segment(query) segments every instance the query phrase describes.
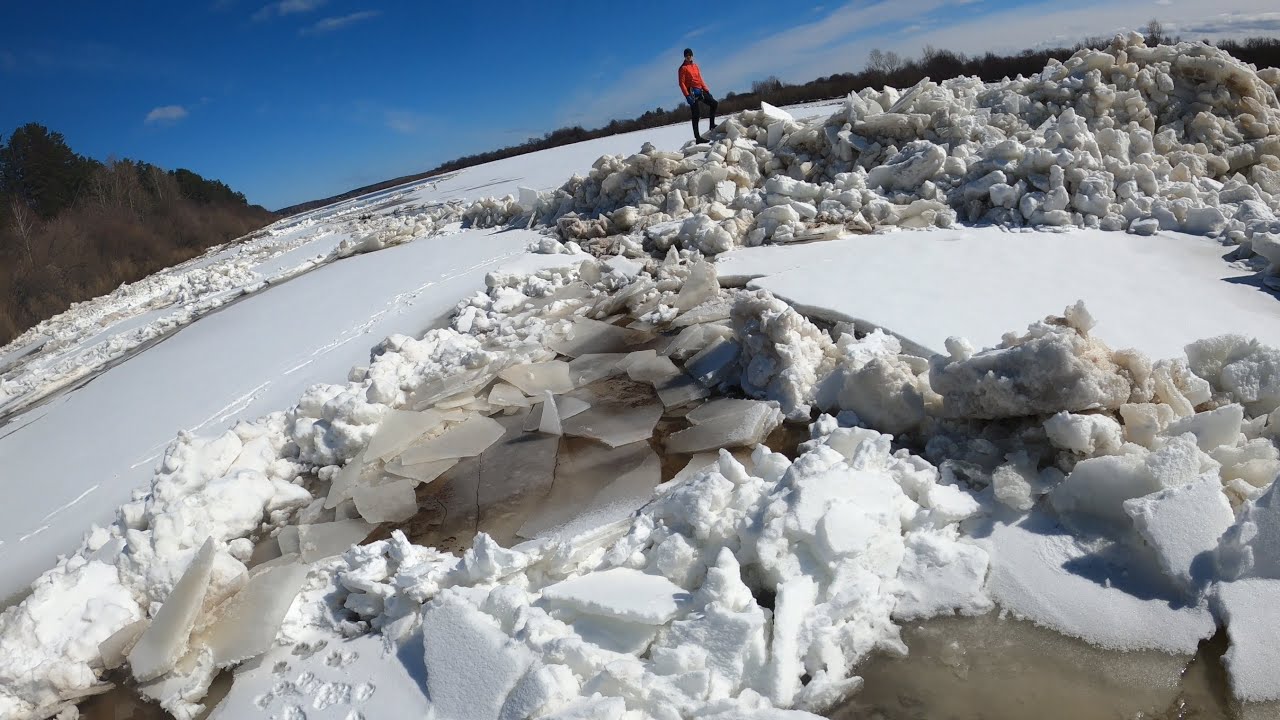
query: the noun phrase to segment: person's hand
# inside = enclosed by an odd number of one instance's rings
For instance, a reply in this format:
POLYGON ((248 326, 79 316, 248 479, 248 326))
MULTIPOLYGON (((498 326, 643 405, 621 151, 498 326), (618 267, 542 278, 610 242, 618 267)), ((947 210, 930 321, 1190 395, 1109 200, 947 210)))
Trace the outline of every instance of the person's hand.
POLYGON ((691 107, 695 105, 696 101, 695 95, 691 93, 685 97, 686 101, 691 107))

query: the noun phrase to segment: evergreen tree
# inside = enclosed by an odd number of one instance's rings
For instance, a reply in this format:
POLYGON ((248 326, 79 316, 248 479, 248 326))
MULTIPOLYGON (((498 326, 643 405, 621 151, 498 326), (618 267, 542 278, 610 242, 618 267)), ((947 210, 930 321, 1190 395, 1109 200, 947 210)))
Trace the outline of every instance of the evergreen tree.
POLYGON ((49 219, 72 204, 85 185, 97 164, 78 155, 67 145, 62 135, 35 123, 30 123, 15 130, 0 151, 0 193, 18 198, 41 218, 49 219))

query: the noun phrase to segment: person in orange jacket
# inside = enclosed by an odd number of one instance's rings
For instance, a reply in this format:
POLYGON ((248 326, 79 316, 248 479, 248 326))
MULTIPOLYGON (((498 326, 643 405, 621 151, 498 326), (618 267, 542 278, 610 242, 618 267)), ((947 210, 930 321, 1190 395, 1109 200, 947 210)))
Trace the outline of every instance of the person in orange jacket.
POLYGON ((709 130, 715 126, 715 115, 718 103, 711 94, 702 78, 698 65, 693 61, 694 52, 687 47, 684 51, 684 60, 678 71, 678 81, 680 89, 692 111, 692 121, 695 140, 701 143, 708 142, 699 132, 700 109, 699 103, 706 104, 710 110, 709 123, 709 130))

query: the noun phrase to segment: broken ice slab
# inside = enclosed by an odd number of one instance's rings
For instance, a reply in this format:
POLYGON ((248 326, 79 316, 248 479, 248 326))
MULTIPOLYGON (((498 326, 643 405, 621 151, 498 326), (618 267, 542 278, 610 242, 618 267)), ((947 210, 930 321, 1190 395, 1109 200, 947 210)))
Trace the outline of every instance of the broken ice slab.
POLYGON ((620 379, 600 382, 576 392, 572 395, 590 404, 590 409, 563 422, 562 429, 565 434, 596 439, 614 448, 647 439, 652 436, 654 429, 663 412, 663 405, 654 399, 651 389, 644 385, 620 379))
POLYGON ((660 479, 661 462, 647 442, 638 442, 615 449, 581 441, 567 441, 563 447, 551 491, 538 508, 516 532, 521 537, 530 539, 554 536, 568 539, 594 529, 626 518, 649 501, 660 479))
POLYGON ((668 357, 658 355, 654 349, 630 353, 620 364, 627 372, 631 379, 638 382, 645 382, 655 386, 662 384, 680 375, 681 371, 668 357))
POLYGON ((294 564, 274 567, 264 572, 252 576, 244 588, 214 611, 217 620, 193 636, 193 645, 203 645, 211 651, 215 666, 225 668, 264 653, 274 642, 279 626, 311 569, 305 565, 294 564))
POLYGON ((668 409, 681 406, 694 401, 707 397, 709 393, 708 389, 688 375, 681 373, 669 379, 656 387, 657 393, 664 406, 668 409))
MULTIPOLYGON (((782 415, 776 404, 762 401, 743 401, 751 403, 739 411, 728 414, 719 414, 699 421, 687 416, 696 425, 675 433, 667 438, 665 446, 669 453, 693 453, 710 449, 752 446, 763 441, 782 421, 782 415)), ((695 415, 701 408, 689 414, 695 415)))
POLYGON ((620 365, 625 368, 630 378, 635 381, 648 383, 654 386, 661 401, 666 408, 676 407, 707 396, 708 390, 692 378, 685 374, 666 356, 657 355, 653 350, 631 353, 620 365))
POLYGON ((435 410, 429 409, 420 411, 391 410, 383 416, 377 430, 364 451, 364 457, 372 459, 385 459, 394 457, 402 452, 419 438, 443 424, 444 419, 441 413, 435 410))
POLYGON ((649 574, 631 568, 619 567, 571 578, 542 589, 542 597, 556 607, 564 607, 580 613, 601 616, 629 622, 662 626, 677 616, 690 599, 689 592, 662 576, 649 574))
POLYGON ((292 551, 299 553, 302 561, 308 563, 343 553, 353 546, 363 541, 375 527, 364 520, 354 518, 325 523, 296 526, 297 549, 292 551))
POLYGON ((209 537, 200 548, 142 635, 127 656, 133 677, 140 682, 151 680, 171 670, 187 651, 190 634, 202 606, 212 573, 216 552, 213 539, 209 537))
POLYGON ((541 433, 549 435, 558 436, 562 435, 562 428, 558 409, 556 405, 554 397, 550 391, 546 391, 544 395, 544 402, 542 405, 542 411, 538 429, 541 433))
POLYGON ((507 368, 500 373, 500 377, 518 388, 528 396, 541 397, 543 390, 549 390, 557 395, 572 389, 573 385, 570 377, 568 364, 562 361, 553 361, 516 365, 507 368))
POLYGON ((669 326, 673 328, 680 328, 705 323, 716 322, 729 319, 733 300, 731 295, 726 294, 722 295, 718 294, 678 316, 669 326))
POLYGON ((434 407, 440 410, 446 410, 454 408, 462 408, 474 402, 476 398, 475 394, 470 392, 463 392, 455 395, 447 397, 437 402, 434 407))
POLYGON ((676 360, 684 361, 700 352, 718 338, 731 339, 733 335, 732 329, 725 325, 714 323, 692 325, 681 330, 675 337, 671 339, 662 351, 663 354, 676 360))
POLYGON ((702 350, 692 357, 685 365, 686 372, 707 387, 713 387, 729 379, 736 372, 741 348, 737 341, 725 338, 716 338, 702 350))
POLYGON ((712 298, 719 292, 719 285, 715 268, 710 262, 700 261, 692 264, 689 270, 689 274, 675 300, 671 303, 673 307, 682 312, 690 310, 712 298))
POLYGON ((547 344, 550 348, 560 354, 575 358, 584 355, 626 351, 628 347, 646 342, 652 335, 605 322, 582 317, 574 317, 566 334, 554 334, 549 337, 547 344))
POLYGON ((371 523, 394 522, 402 522, 412 517, 419 510, 414 489, 416 484, 413 480, 401 479, 374 485, 363 485, 354 490, 353 497, 356 507, 362 518, 371 523))
POLYGON ((473 415, 465 421, 448 428, 440 435, 417 444, 402 453, 399 458, 403 466, 453 458, 469 457, 477 455, 499 438, 503 433, 502 426, 493 419, 477 415, 473 415))
POLYGON ((300 542, 298 529, 298 525, 290 525, 281 528, 276 538, 280 551, 280 555, 295 554, 300 553, 300 542))
POLYGON ((775 403, 750 399, 718 398, 697 407, 689 412, 684 417, 693 424, 701 424, 725 415, 743 414, 762 404, 766 404, 778 407, 775 403))
MULTIPOLYGON (((507 433, 479 457, 480 473, 474 496, 479 509, 478 526, 504 547, 509 547, 516 539, 516 531, 551 489, 556 466, 560 438, 523 432, 527 421, 526 415, 519 414, 499 419, 507 429, 507 433)), ((559 403, 562 411, 569 398, 562 395, 559 403)), ((541 404, 535 409, 527 412, 527 416, 541 413, 541 404)))
POLYGON ((570 377, 575 386, 583 386, 624 372, 617 364, 630 353, 604 353, 600 354, 585 354, 576 358, 569 363, 570 377))
MULTIPOLYGON (((613 315, 626 308, 629 303, 636 302, 656 287, 656 283, 646 278, 640 278, 613 295, 606 295, 596 302, 588 314, 594 317, 600 318, 613 315)), ((602 321, 608 322, 608 318, 602 321)))
POLYGON ((469 369, 427 381, 410 393, 406 404, 414 410, 426 410, 441 400, 466 392, 476 392, 491 382, 498 374, 499 367, 492 363, 479 368, 469 369))
MULTIPOLYGON (((561 395, 556 400, 556 406, 561 423, 566 420, 584 412, 590 408, 589 403, 570 395, 561 395)), ((531 409, 523 425, 523 429, 527 431, 534 431, 539 429, 545 403, 540 403, 531 409)))
POLYGON ((358 484, 365 465, 365 451, 360 451, 333 477, 324 506, 327 509, 333 509, 340 503, 350 497, 352 489, 358 484))
POLYGON ((125 626, 108 637, 99 644, 98 648, 103 666, 107 670, 115 669, 124 663, 127 655, 150 623, 145 619, 139 619, 125 626))
POLYGON ((424 484, 433 481, 458 463, 459 458, 453 458, 406 465, 398 458, 385 465, 384 470, 388 473, 414 481, 418 484, 424 484))
POLYGON ((503 382, 497 382, 493 387, 488 397, 489 404, 504 407, 529 407, 530 400, 526 395, 513 385, 503 382))
MULTIPOLYGON (((443 550, 460 553, 469 547, 476 532, 479 510, 477 503, 483 454, 463 459, 432 483, 423 487, 419 502, 419 512, 408 522, 401 526, 411 541, 421 545, 436 546, 443 550)), ((523 414, 498 418, 504 423, 523 417, 523 414)))

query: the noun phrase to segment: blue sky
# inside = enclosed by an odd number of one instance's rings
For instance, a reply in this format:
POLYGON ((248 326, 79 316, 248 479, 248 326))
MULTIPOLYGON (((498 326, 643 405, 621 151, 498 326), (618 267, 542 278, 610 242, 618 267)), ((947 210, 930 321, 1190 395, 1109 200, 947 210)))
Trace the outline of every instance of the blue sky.
POLYGON ((681 102, 674 81, 680 48, 694 46, 709 86, 717 93, 748 89, 752 80, 774 75, 793 82, 862 68, 872 46, 912 55, 926 44, 968 52, 1040 45, 1142 25, 1153 16, 1190 35, 1232 36, 1280 33, 1280 17, 1271 0, 1170 0, 1043 2, 1024 0, 865 0, 844 3, 741 0, 730 6, 698 0, 511 2, 380 2, 376 0, 219 0, 98 2, 69 0, 57 2, 7 2, 0 14, 0 134, 31 121, 63 133, 76 151, 95 157, 132 157, 170 168, 184 167, 225 182, 271 209, 433 167, 451 158, 515 143, 569 123, 595 125, 681 102))

